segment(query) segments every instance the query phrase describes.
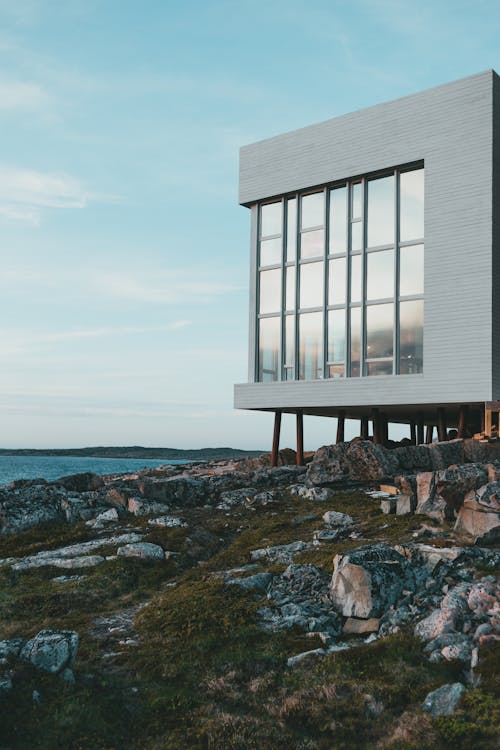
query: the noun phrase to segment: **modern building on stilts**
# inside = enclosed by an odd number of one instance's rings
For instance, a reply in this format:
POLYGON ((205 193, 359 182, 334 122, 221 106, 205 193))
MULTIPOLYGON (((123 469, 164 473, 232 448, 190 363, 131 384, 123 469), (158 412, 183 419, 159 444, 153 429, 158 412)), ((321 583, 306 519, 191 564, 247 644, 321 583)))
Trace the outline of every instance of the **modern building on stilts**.
POLYGON ((359 419, 361 436, 386 444, 389 422, 409 425, 412 442, 431 442, 435 434, 444 441, 453 427, 460 437, 482 432, 491 437, 499 431, 500 389, 500 78, 491 70, 455 82, 271 138, 240 149, 240 203, 251 211, 249 383, 235 385, 235 408, 275 412, 273 463, 277 461, 281 413, 297 414, 297 463, 303 463, 303 415, 338 417, 337 441, 344 440, 344 419, 359 419))

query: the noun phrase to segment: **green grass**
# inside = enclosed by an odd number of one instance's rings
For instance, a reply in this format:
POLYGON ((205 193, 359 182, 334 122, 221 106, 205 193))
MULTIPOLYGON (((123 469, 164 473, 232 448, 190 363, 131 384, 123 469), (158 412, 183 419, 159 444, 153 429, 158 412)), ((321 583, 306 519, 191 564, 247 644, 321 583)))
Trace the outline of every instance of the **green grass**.
MULTIPOLYGON (((391 544, 408 541, 423 519, 380 515, 378 503, 361 494, 338 493, 330 503, 312 503, 283 493, 274 504, 254 510, 240 506, 227 512, 186 508, 187 528, 166 529, 147 525, 147 519, 128 519, 128 524, 147 531, 146 539, 178 554, 164 563, 117 559, 83 571, 84 580, 57 584, 50 579, 67 571, 51 568, 15 573, 7 569, 0 570, 0 637, 30 636, 43 628, 70 628, 81 635, 73 685, 16 662, 13 693, 0 700, 0 750, 53 750, 56 746, 71 750, 362 750, 442 750, 494 750, 499 721, 495 665, 499 648, 484 649, 479 688, 468 693, 454 717, 431 720, 420 708, 426 694, 444 683, 461 679, 460 663, 431 664, 423 657, 421 645, 406 632, 289 669, 286 664, 287 657, 322 645, 295 630, 270 635, 258 626, 257 609, 265 600, 222 583, 211 573, 249 563, 251 549, 311 539, 313 530, 322 526, 321 514, 330 508, 351 514, 363 536, 359 540, 345 539, 301 553, 295 562, 314 562, 330 573, 334 554, 380 540, 391 544), (113 615, 145 601, 133 624, 138 646, 123 646, 119 658, 105 661, 102 654, 115 646, 95 637, 93 619, 113 615), (312 512, 319 517, 294 525, 291 519, 312 512), (33 703, 32 690, 40 692, 40 702, 33 703), (375 717, 372 708, 383 703, 382 711, 375 717)), ((0 541, 0 556, 19 556, 94 537, 82 523, 72 527, 51 525, 0 541)))

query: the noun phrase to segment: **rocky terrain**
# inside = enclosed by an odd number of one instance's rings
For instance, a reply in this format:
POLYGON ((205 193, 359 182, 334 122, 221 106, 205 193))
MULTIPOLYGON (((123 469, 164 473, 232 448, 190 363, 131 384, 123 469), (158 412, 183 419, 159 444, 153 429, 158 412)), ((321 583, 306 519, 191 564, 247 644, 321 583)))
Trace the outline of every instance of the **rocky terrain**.
POLYGON ((17 481, 0 489, 0 748, 59 748, 116 750, 168 748, 326 750, 354 748, 479 748, 497 748, 500 715, 496 669, 500 637, 500 602, 497 575, 500 551, 500 444, 469 440, 386 449, 365 440, 320 448, 305 467, 295 467, 293 451, 281 451, 279 468, 269 468, 269 456, 144 470, 137 474, 103 477, 85 473, 50 482, 42 480, 17 481))

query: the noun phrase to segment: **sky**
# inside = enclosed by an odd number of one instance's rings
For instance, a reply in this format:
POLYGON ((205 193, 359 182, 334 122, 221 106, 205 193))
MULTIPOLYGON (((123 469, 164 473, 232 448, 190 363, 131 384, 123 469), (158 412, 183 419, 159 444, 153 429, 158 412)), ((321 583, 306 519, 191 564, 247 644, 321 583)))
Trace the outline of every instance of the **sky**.
MULTIPOLYGON (((233 410, 233 384, 247 380, 249 253, 249 210, 238 205, 238 150, 242 145, 491 68, 500 69, 500 5, 493 0, 459 1, 355 0, 184 0, 0 0, 0 447, 77 447, 89 445, 138 445, 196 448, 216 445, 267 450, 272 432, 272 415, 233 410)), ((334 440, 335 420, 304 417, 305 447, 310 450, 334 440)), ((294 445, 294 418, 284 416, 282 445, 294 445)), ((347 437, 356 434, 356 425, 348 425, 347 437)))

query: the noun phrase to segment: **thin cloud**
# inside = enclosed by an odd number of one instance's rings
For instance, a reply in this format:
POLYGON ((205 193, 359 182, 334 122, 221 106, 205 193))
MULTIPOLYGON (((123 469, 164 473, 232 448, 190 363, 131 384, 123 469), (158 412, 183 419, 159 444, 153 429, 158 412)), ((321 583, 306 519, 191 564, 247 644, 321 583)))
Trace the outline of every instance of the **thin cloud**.
POLYGON ((16 81, 0 81, 0 110, 5 111, 35 111, 40 109, 44 109, 48 106, 50 98, 45 90, 39 84, 16 81))
POLYGON ((98 288, 103 292, 116 298, 135 302, 148 303, 172 304, 197 302, 204 303, 210 302, 228 293, 241 290, 241 286, 216 279, 193 277, 192 270, 160 271, 139 275, 127 273, 115 273, 101 274, 95 281, 98 288))

